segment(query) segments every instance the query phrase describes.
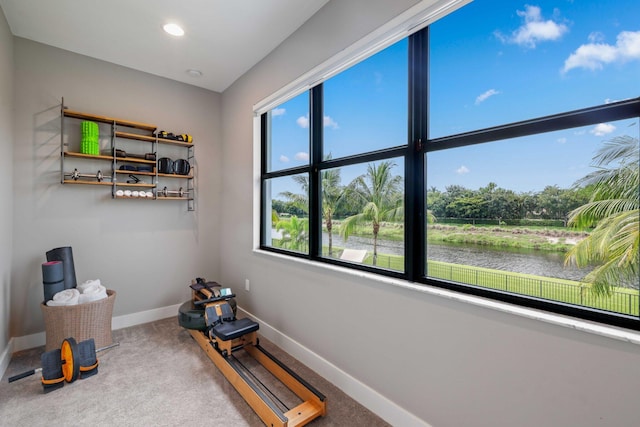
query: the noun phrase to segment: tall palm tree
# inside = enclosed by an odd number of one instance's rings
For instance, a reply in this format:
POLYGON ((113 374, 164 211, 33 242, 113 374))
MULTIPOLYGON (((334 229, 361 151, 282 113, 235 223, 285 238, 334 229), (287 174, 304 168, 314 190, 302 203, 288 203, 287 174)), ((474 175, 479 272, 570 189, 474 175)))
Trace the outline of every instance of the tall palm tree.
POLYGON ((358 225, 365 223, 371 223, 374 241, 373 246, 373 265, 377 265, 377 241, 381 223, 387 220, 392 221, 403 217, 403 192, 401 191, 402 177, 392 175, 392 170, 395 165, 393 161, 384 161, 379 164, 369 164, 366 173, 354 179, 348 188, 350 194, 362 199, 365 203, 364 207, 361 213, 346 218, 341 225, 340 234, 346 241, 355 230, 358 225))
POLYGON ((333 226, 333 216, 336 210, 343 201, 345 194, 345 188, 340 185, 341 178, 340 175, 340 169, 329 169, 331 170, 326 170, 321 173, 322 185, 322 213, 328 235, 328 251, 330 258, 333 254, 332 238, 333 226))
POLYGON ((569 215, 569 224, 579 228, 596 226, 589 236, 578 243, 566 254, 565 263, 581 266, 596 264, 596 268, 585 277, 585 282, 590 283, 592 291, 597 295, 609 295, 613 286, 638 285, 640 227, 639 165, 640 155, 638 139, 628 136, 622 136, 613 139, 603 145, 594 158, 596 170, 576 182, 576 186, 586 185, 593 187, 593 193, 588 203, 572 211, 569 215))

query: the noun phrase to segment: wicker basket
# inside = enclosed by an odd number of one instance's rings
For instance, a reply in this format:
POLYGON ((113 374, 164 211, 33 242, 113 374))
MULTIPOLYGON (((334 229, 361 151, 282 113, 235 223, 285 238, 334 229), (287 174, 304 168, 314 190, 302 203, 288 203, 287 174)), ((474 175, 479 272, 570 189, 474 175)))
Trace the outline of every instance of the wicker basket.
POLYGON ((70 306, 51 306, 41 303, 46 333, 46 352, 60 347, 65 338, 72 337, 78 342, 94 337, 96 349, 112 344, 112 330, 111 325, 113 308, 115 300, 116 292, 112 290, 107 290, 107 298, 96 301, 70 306))

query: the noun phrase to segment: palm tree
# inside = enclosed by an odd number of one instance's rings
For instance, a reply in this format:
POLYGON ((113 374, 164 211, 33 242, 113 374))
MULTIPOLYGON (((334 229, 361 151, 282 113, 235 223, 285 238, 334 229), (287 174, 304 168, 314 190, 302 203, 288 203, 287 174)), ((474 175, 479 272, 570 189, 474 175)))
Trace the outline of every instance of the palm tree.
POLYGON ((287 191, 279 193, 279 195, 286 197, 292 204, 304 212, 308 215, 309 207, 309 202, 308 204, 309 196, 309 183, 307 175, 294 175, 292 177, 293 181, 297 183, 302 188, 303 192, 302 194, 287 191))
POLYGON ((395 220, 401 218, 403 214, 402 204, 403 200, 401 188, 402 177, 392 175, 392 170, 395 165, 392 161, 385 161, 378 164, 368 164, 367 173, 354 179, 348 188, 350 194, 362 199, 365 203, 364 207, 361 213, 346 218, 341 225, 340 234, 346 241, 355 230, 358 225, 371 222, 374 239, 373 246, 373 265, 377 265, 377 241, 381 223, 386 220, 395 220))
MULTIPOLYGON (((321 191, 322 215, 328 234, 328 245, 329 257, 333 254, 332 242, 333 220, 333 216, 340 203, 342 203, 345 193, 345 189, 340 184, 341 179, 340 174, 340 169, 329 169, 321 172, 322 187, 321 191)), ((309 181, 307 175, 297 175, 292 178, 303 189, 303 194, 299 194, 291 192, 284 192, 280 193, 296 206, 308 214, 309 206, 308 202, 309 186, 309 181)), ((333 157, 329 153, 324 160, 329 160, 333 157)))
POLYGON ((585 277, 585 282, 590 283, 592 291, 597 295, 610 295, 612 285, 637 285, 639 269, 639 227, 640 223, 639 168, 640 152, 637 138, 622 136, 605 143, 594 158, 596 170, 576 182, 576 186, 586 185, 593 187, 593 193, 588 203, 572 211, 569 215, 569 224, 577 228, 595 227, 589 236, 578 243, 566 254, 565 263, 581 266, 597 264, 596 268, 585 277))
POLYGON ((275 227, 277 231, 282 231, 282 247, 298 251, 303 251, 308 244, 308 219, 300 219, 295 215, 290 218, 291 219, 278 221, 275 227))
POLYGON ((340 169, 329 169, 331 170, 326 170, 321 173, 322 183, 322 213, 328 235, 328 253, 330 257, 333 255, 332 239, 333 223, 333 216, 340 203, 343 201, 345 194, 345 188, 340 185, 341 178, 340 175, 340 169))

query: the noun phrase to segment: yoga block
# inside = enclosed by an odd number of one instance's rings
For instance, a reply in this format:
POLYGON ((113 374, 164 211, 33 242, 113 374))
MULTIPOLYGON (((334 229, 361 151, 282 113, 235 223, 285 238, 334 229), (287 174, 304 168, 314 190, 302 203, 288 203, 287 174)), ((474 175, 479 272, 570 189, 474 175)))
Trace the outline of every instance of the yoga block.
POLYGON ((113 343, 112 336, 112 316, 116 293, 112 290, 107 290, 107 298, 96 301, 70 306, 51 306, 41 303, 46 335, 46 352, 60 347, 64 339, 71 337, 79 342, 93 337, 96 349, 107 346, 113 343))

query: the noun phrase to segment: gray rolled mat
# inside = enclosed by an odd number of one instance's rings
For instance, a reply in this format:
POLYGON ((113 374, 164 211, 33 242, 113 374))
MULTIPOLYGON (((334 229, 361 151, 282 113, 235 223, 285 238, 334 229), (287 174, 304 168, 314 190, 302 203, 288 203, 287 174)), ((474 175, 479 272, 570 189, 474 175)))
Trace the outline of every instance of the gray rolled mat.
POLYGON ((50 261, 42 264, 43 285, 44 291, 44 302, 51 300, 55 294, 64 290, 64 282, 63 261, 50 261))
POLYGON ((72 248, 70 247, 59 247, 46 252, 47 261, 62 261, 63 265, 64 279, 64 289, 76 288, 77 286, 76 277, 73 259, 72 248))

